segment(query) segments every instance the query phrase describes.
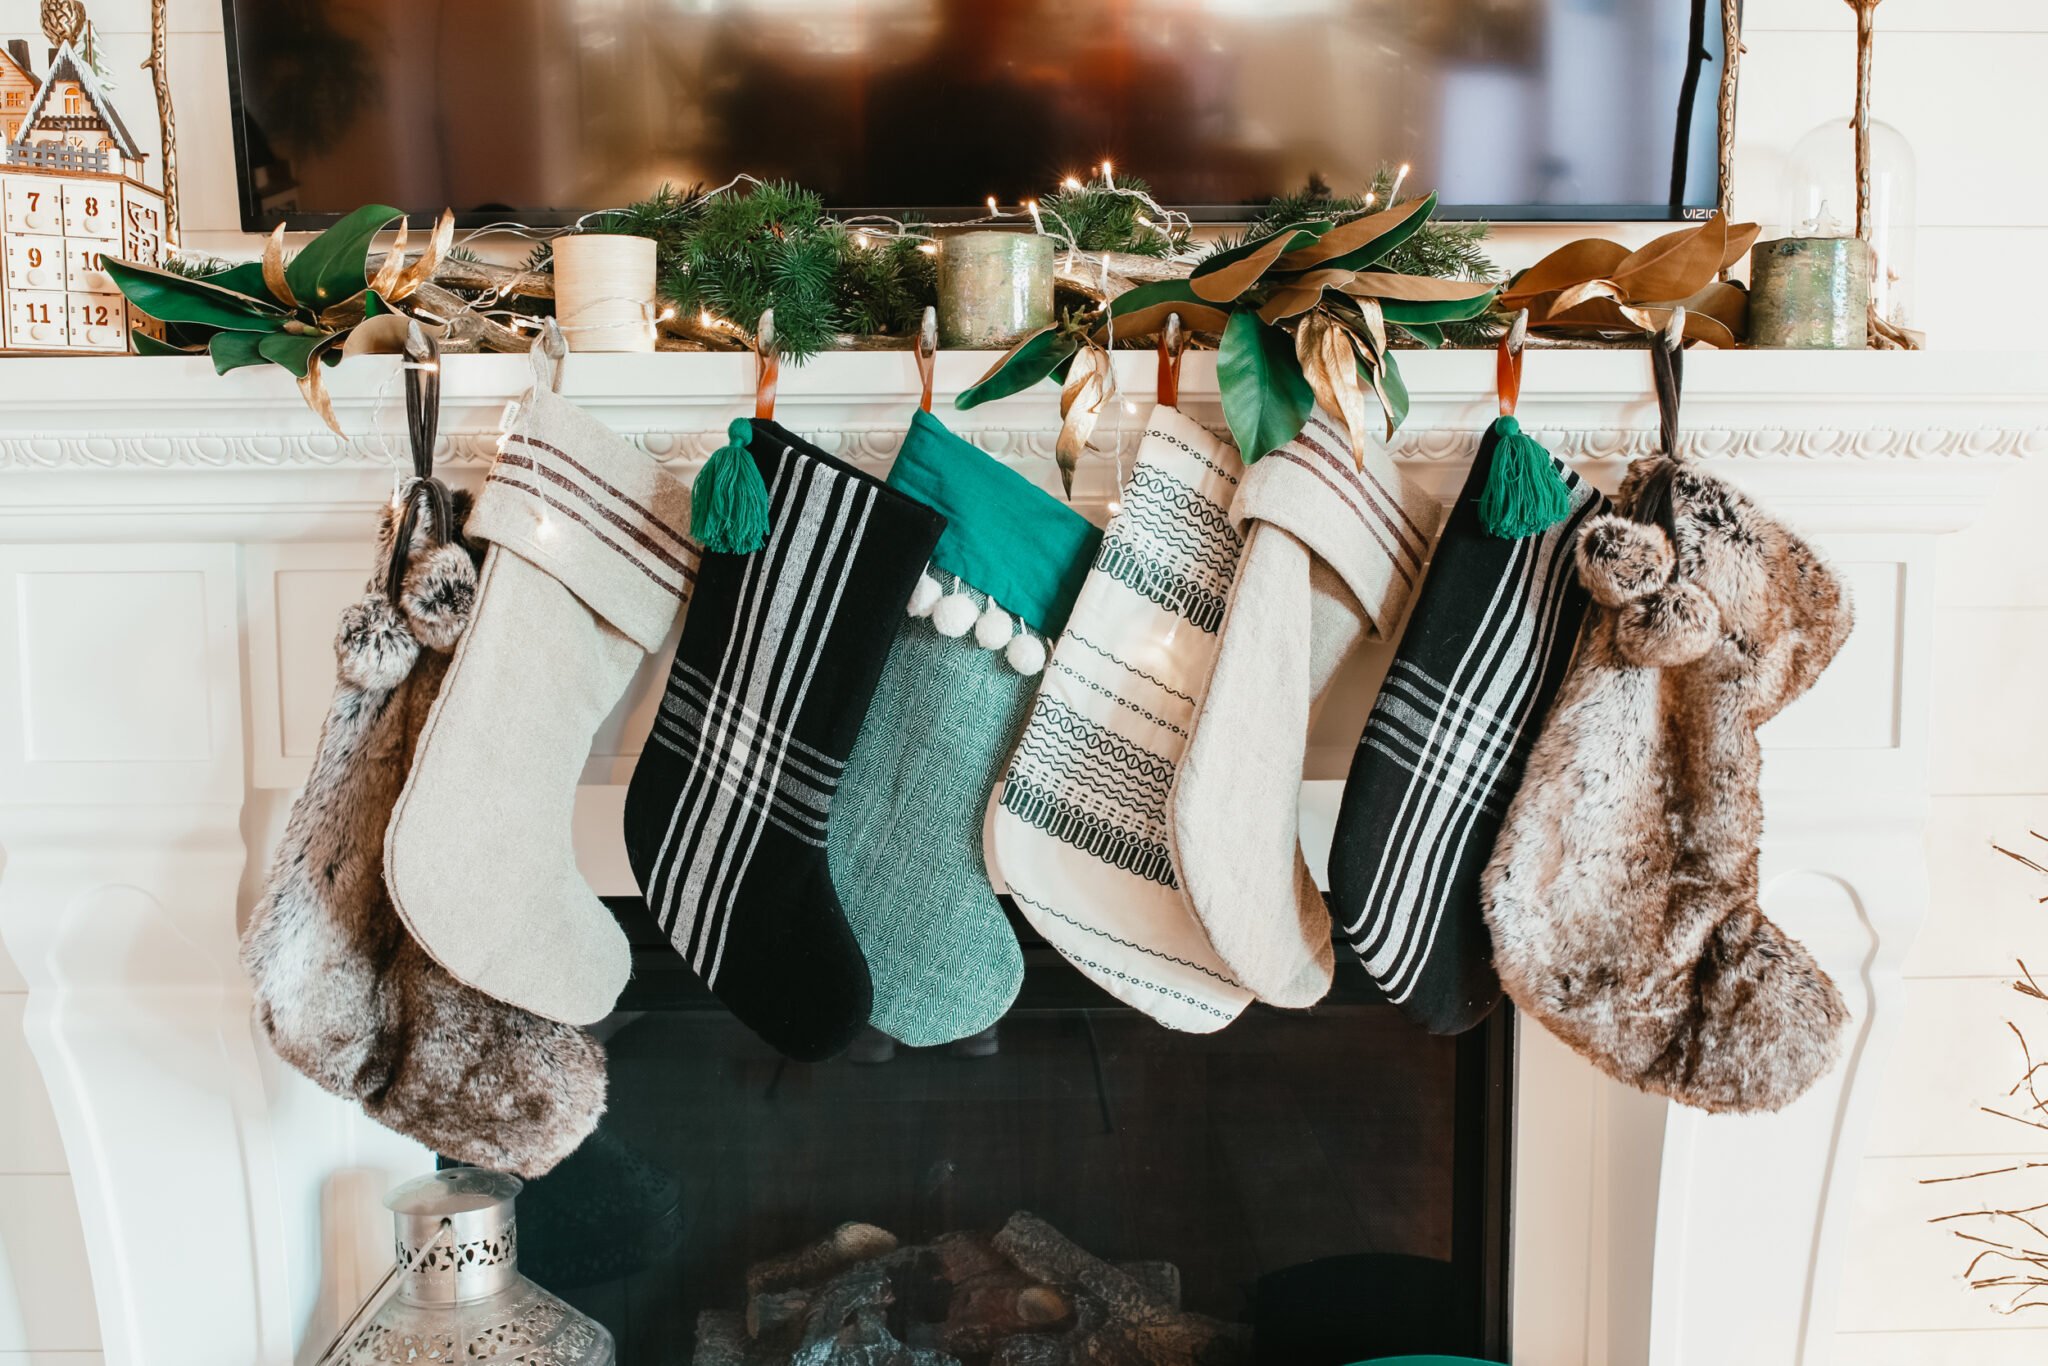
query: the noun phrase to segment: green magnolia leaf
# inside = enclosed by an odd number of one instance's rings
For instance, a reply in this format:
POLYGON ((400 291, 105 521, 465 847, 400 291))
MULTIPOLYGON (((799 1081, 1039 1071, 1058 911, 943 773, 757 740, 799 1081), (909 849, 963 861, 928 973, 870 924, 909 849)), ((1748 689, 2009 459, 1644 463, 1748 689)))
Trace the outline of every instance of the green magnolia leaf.
POLYGON ((104 268, 127 299, 144 313, 163 322, 197 324, 245 332, 267 332, 279 329, 287 315, 277 306, 203 280, 196 280, 135 262, 108 259, 104 268))
POLYGON ((1228 303, 1235 300, 1256 282, 1275 261, 1285 253, 1312 245, 1332 225, 1327 219, 1293 224, 1267 237, 1252 240, 1209 256, 1195 266, 1188 281, 1196 296, 1212 303, 1228 303))
POLYGON ((1280 270, 1334 269, 1355 271, 1367 268, 1413 236, 1431 218, 1438 200, 1434 191, 1427 196, 1336 227, 1311 246, 1294 251, 1277 262, 1280 270))
POLYGON ((359 208, 319 235, 285 264, 285 280, 298 303, 316 313, 365 292, 368 282, 366 264, 370 245, 379 231, 403 214, 400 210, 382 204, 359 208))
POLYGON ((1055 327, 1046 328, 1024 339, 998 360, 982 378, 956 397, 955 406, 962 410, 1021 392, 1063 368, 1079 347, 1079 340, 1055 327))
POLYGON ((208 347, 217 374, 225 374, 232 370, 265 363, 266 358, 258 348, 269 334, 234 331, 221 331, 210 340, 208 347))
POLYGON ((1481 316, 1492 307, 1496 294, 1489 292, 1470 299, 1417 301, 1382 297, 1380 301, 1384 316, 1389 323, 1404 325, 1426 325, 1469 320, 1481 316))
POLYGON ((287 333, 282 332, 261 338, 257 348, 263 358, 283 366, 296 378, 304 378, 314 358, 341 334, 335 333, 287 333))
POLYGON ((1427 349, 1437 349, 1444 345, 1446 338, 1441 327, 1433 324, 1421 323, 1404 323, 1398 324, 1401 330, 1427 349))
POLYGON ((1218 358, 1218 375, 1225 418, 1245 463, 1249 465, 1293 438, 1304 426, 1314 406, 1314 392, 1301 371, 1293 339, 1282 329, 1263 323, 1254 313, 1233 313, 1222 335, 1218 358))
POLYGON ((1387 421, 1387 431, 1389 441, 1407 417, 1410 409, 1410 398, 1394 354, 1391 350, 1383 355, 1377 368, 1368 367, 1361 357, 1360 374, 1380 397, 1387 421))
POLYGON ((206 283, 239 293, 266 304, 281 306, 283 301, 275 300, 264 280, 261 260, 236 264, 223 271, 203 277, 206 283))
POLYGON ((136 354, 146 356, 181 356, 203 354, 206 349, 205 345, 183 346, 152 336, 138 329, 131 329, 130 338, 136 354))
POLYGON ((1178 313, 1186 330, 1220 333, 1228 322, 1229 311, 1196 295, 1189 280, 1174 279, 1135 287, 1116 297, 1109 303, 1107 320, 1091 334, 1098 344, 1106 344, 1112 335, 1118 338, 1142 337, 1158 332, 1172 314, 1178 313))

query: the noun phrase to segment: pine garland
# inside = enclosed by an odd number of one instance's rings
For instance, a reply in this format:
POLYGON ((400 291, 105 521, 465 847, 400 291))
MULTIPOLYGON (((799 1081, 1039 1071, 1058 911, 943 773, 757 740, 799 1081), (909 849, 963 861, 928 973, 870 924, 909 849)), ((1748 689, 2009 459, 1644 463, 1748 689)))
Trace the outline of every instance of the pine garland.
POLYGON ((1118 252, 1156 258, 1168 257, 1188 245, 1186 228, 1168 230, 1162 224, 1139 222, 1145 210, 1140 195, 1150 197, 1150 186, 1144 181, 1125 174, 1114 187, 1092 179, 1081 185, 1069 183, 1041 202, 1041 216, 1050 231, 1072 237, 1072 246, 1087 252, 1118 252))

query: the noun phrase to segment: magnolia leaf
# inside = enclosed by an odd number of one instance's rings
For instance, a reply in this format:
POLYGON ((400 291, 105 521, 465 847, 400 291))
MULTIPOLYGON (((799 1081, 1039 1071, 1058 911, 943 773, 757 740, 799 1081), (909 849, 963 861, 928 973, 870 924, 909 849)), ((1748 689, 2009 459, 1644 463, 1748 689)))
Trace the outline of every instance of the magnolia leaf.
POLYGON ((1391 272, 1361 271, 1351 274, 1343 292, 1355 296, 1421 303, 1468 303, 1474 301, 1489 302, 1499 289, 1493 282, 1444 279, 1391 272))
POLYGON ((244 295, 266 305, 283 302, 271 295, 266 284, 262 261, 256 260, 237 264, 217 273, 203 277, 206 283, 244 295))
POLYGON ((362 293, 368 286, 366 264, 370 246, 377 234, 402 212, 386 205, 371 205, 357 209, 326 230, 295 255, 286 266, 286 281, 297 303, 318 313, 362 293))
POLYGON ((346 440, 347 435, 338 422, 329 393, 326 388, 321 365, 309 364, 305 372, 298 381, 303 400, 322 419, 326 426, 338 436, 346 440))
POLYGON ((1541 319, 1550 319, 1592 300, 1600 299, 1609 300, 1619 303, 1626 298, 1624 291, 1614 281, 1603 279, 1590 280, 1561 291, 1550 300, 1550 305, 1541 319))
POLYGON ((1002 357, 973 385, 956 397, 955 406, 963 411, 982 403, 1019 393, 1051 375, 1061 364, 1071 358, 1080 344, 1076 338, 1052 325, 1024 338, 1002 357))
POLYGON ((1341 288, 1353 278, 1352 272, 1337 270, 1308 272, 1276 286, 1259 312, 1261 319, 1269 323, 1276 323, 1301 314, 1316 306, 1328 290, 1341 288))
POLYGON ((1218 375, 1225 418, 1244 462, 1248 465, 1295 437, 1306 422, 1316 398, 1301 370, 1288 333, 1264 323, 1251 312, 1234 312, 1222 335, 1218 361, 1218 375))
POLYGON ((137 356, 183 356, 203 354, 207 351, 206 345, 178 345, 135 328, 130 331, 130 339, 137 356))
POLYGON ((1710 220, 1661 236, 1629 255, 1605 275, 1620 288, 1624 299, 1634 302, 1675 300, 1696 293, 1710 284, 1729 256, 1730 248, 1740 243, 1735 259, 1753 243, 1760 229, 1756 224, 1730 225, 1723 214, 1716 213, 1710 220))
POLYGON ((408 297, 422 284, 430 280, 452 246, 455 220, 452 210, 444 209, 418 260, 405 270, 394 285, 388 290, 379 291, 384 297, 396 300, 408 297))
POLYGON ((1347 332, 1324 315, 1312 312, 1304 317, 1295 335, 1296 349, 1303 375, 1320 405, 1327 412, 1340 418, 1348 434, 1356 462, 1363 468, 1367 428, 1365 394, 1360 379, 1359 354, 1347 332))
POLYGON ((1288 253, 1277 264, 1278 270, 1305 270, 1320 266, 1333 269, 1360 270, 1379 260, 1408 239, 1428 221, 1438 202, 1434 192, 1426 196, 1337 226, 1310 245, 1288 253))
MULTIPOLYGON (((1599 336, 1627 335, 1645 332, 1662 333, 1677 304, 1626 305, 1607 298, 1593 298, 1570 309, 1551 314, 1544 325, 1549 330, 1564 330, 1599 336)), ((1723 349, 1731 349, 1738 345, 1734 327, 1704 311, 1696 312, 1688 307, 1684 328, 1686 339, 1723 349)))
POLYGON ((198 280, 139 263, 108 259, 104 268, 127 299, 144 313, 165 323, 190 323, 246 332, 267 332, 279 329, 287 317, 276 305, 221 286, 209 280, 198 280))
POLYGON ((290 306, 296 303, 286 276, 284 245, 285 225, 280 221, 266 241, 264 252, 260 262, 263 284, 269 294, 283 304, 290 306))
POLYGON ((1500 305, 1511 312, 1530 305, 1529 301, 1536 296, 1560 290, 1589 279, 1609 277, 1630 254, 1624 246, 1605 239, 1589 238, 1577 240, 1554 251, 1514 278, 1501 295, 1500 305))
POLYGON ((1367 343, 1365 350, 1369 356, 1377 357, 1387 351, 1387 337, 1384 312, 1378 300, 1371 298, 1353 300, 1362 328, 1362 339, 1367 343))
POLYGON ((1369 366, 1361 359, 1361 370, 1365 373, 1381 402, 1387 425, 1387 440, 1392 441, 1400 425, 1405 421, 1410 409, 1410 397, 1393 352, 1389 351, 1380 357, 1377 364, 1369 366))
POLYGON ((263 358, 279 364, 298 378, 303 378, 317 355, 340 335, 327 333, 280 332, 261 337, 257 349, 263 358))
POLYGON ((1256 282, 1281 254, 1313 242, 1332 225, 1325 220, 1293 224, 1271 235, 1211 255, 1195 266, 1189 282, 1197 296, 1212 303, 1228 303, 1234 301, 1256 282))
POLYGON ((217 374, 225 374, 234 369, 263 364, 266 360, 259 348, 261 343, 269 334, 222 330, 211 337, 207 348, 217 374))
POLYGON ((1399 322, 1397 327, 1427 349, 1438 349, 1444 345, 1446 338, 1441 326, 1429 323, 1399 322))
POLYGON ((1179 313, 1186 330, 1220 333, 1228 320, 1229 312, 1194 295, 1187 279, 1173 279, 1139 286, 1124 292, 1110 302, 1104 322, 1091 333, 1090 341, 1098 345, 1107 345, 1111 338, 1136 338, 1157 334, 1171 314, 1179 313))
POLYGON ((1077 358, 1062 389, 1061 402, 1062 427, 1056 440, 1055 455, 1066 497, 1071 501, 1073 482, 1079 459, 1092 435, 1109 392, 1110 361, 1107 351, 1090 345, 1077 358))
POLYGON ((409 222, 401 218, 390 248, 386 252, 375 274, 370 277, 367 288, 371 294, 388 297, 397 284, 404 269, 406 245, 409 237, 409 222))

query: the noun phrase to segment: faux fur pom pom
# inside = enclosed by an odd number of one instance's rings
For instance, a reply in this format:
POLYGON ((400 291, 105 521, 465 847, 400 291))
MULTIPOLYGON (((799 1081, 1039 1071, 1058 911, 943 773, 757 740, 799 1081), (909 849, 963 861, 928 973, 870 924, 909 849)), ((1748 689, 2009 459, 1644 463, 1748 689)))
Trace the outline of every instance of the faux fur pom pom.
POLYGON ((389 691, 408 677, 418 657, 419 643, 398 611, 381 592, 372 592, 344 611, 335 643, 339 676, 348 684, 370 691, 389 691))
POLYGON ((476 567, 467 551, 457 544, 442 544, 413 559, 406 573, 400 602, 411 628, 420 643, 439 652, 452 651, 468 623, 475 601, 477 581, 476 567))
POLYGON ((1617 515, 1605 515, 1588 521, 1575 547, 1579 576, 1594 601, 1603 607, 1614 608, 1663 586, 1670 578, 1676 561, 1669 538, 1662 527, 1617 515))

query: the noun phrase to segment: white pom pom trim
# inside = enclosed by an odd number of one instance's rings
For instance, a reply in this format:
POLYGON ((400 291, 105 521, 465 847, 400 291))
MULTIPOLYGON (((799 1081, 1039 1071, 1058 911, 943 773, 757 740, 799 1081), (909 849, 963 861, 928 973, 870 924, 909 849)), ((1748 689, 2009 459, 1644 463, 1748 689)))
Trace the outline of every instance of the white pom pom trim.
POLYGON ((979 614, 973 599, 964 593, 955 592, 944 595, 937 603, 931 615, 934 628, 940 635, 951 638, 962 637, 974 628, 979 614))
POLYGON ((911 618, 923 618, 931 616, 942 595, 943 590, 938 582, 928 572, 920 574, 909 599, 907 611, 911 618))
POLYGON ((975 624, 975 640, 981 648, 991 650, 1001 649, 1008 644, 1014 634, 1014 629, 1009 615, 1001 610, 992 598, 975 624))
POLYGON ((1036 675, 1042 671, 1048 659, 1044 642, 1027 632, 1020 632, 1010 640, 1005 651, 1005 657, 1008 663, 1016 672, 1027 677, 1036 675))

